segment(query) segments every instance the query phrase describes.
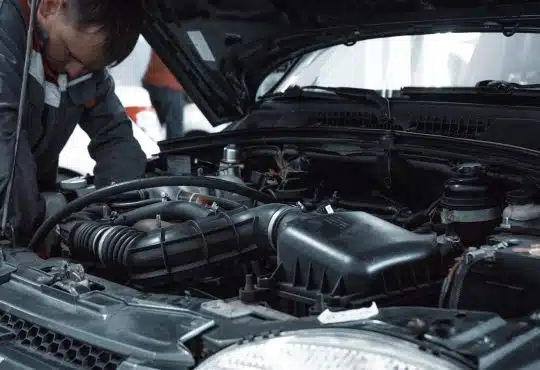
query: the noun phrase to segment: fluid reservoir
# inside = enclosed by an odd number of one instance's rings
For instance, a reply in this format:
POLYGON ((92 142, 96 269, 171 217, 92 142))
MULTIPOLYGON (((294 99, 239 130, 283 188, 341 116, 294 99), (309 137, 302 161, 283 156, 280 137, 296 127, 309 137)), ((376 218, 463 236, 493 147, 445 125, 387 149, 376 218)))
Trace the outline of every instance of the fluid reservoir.
MULTIPOLYGON (((242 150, 234 144, 229 144, 223 148, 223 154, 218 166, 219 166, 216 174, 208 177, 212 177, 235 183, 246 186, 241 176, 244 165, 242 158, 242 150)), ((240 195, 225 191, 200 187, 186 186, 181 186, 177 199, 181 199, 192 200, 194 196, 201 196, 208 195, 213 197, 224 198, 230 200, 249 206, 251 206, 253 202, 248 198, 240 195)))
POLYGON ((442 209, 441 215, 442 223, 446 225, 446 233, 458 236, 464 246, 476 245, 485 243, 486 238, 501 221, 501 211, 498 198, 493 193, 489 179, 486 174, 485 168, 481 165, 472 163, 463 165, 458 168, 455 175, 446 182, 444 193, 441 203, 442 209))
MULTIPOLYGON (((237 183, 244 186, 245 184, 241 177, 243 167, 242 154, 241 150, 234 144, 229 144, 223 148, 223 155, 219 165, 219 173, 218 178, 224 180, 237 183)), ((246 205, 249 205, 251 201, 247 198, 239 195, 224 191, 216 190, 215 195, 221 198, 233 200, 246 205)))
POLYGON ((241 152, 239 148, 234 144, 230 144, 225 146, 223 150, 223 154, 222 158, 220 162, 220 174, 225 174, 239 176, 243 164, 241 160, 241 152))
POLYGON ((516 227, 540 227, 540 205, 536 204, 534 198, 534 192, 524 189, 517 189, 508 192, 506 198, 507 207, 503 210, 501 227, 507 228, 516 227))

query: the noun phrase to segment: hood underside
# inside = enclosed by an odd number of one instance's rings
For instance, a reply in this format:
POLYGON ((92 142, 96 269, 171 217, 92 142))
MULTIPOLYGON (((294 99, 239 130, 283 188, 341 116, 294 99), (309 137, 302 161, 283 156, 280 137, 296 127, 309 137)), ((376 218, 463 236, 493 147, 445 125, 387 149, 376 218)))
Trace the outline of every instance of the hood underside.
POLYGON ((331 1, 281 0, 146 0, 147 16, 145 22, 144 36, 185 88, 186 92, 213 125, 242 118, 254 107, 256 91, 265 76, 285 61, 324 47, 378 37, 427 34, 437 32, 500 32, 510 35, 516 32, 540 32, 540 2, 475 0, 464 3, 445 0, 410 1, 406 0, 335 0, 331 1))

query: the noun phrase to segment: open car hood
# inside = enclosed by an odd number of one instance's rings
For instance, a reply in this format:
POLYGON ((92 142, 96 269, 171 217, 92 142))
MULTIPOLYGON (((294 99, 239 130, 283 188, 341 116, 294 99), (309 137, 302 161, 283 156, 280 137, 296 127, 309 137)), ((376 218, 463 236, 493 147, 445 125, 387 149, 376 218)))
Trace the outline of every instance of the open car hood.
POLYGON ((187 93, 213 125, 243 118, 254 107, 257 89, 264 78, 285 61, 324 47, 378 37, 422 34, 438 32, 502 32, 510 35, 517 31, 540 32, 540 4, 521 0, 474 0, 464 3, 445 0, 334 0, 330 1, 280 0, 146 0, 147 15, 143 35, 183 85, 187 93))

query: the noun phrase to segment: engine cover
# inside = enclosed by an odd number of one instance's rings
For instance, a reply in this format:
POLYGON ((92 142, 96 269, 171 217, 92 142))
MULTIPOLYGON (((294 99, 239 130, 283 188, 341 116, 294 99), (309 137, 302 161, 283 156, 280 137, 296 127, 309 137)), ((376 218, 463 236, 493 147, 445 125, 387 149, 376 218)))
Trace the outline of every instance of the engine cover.
POLYGON ((349 300, 377 296, 382 299, 396 292, 428 285, 438 279, 441 273, 441 256, 435 235, 416 234, 364 212, 342 212, 304 219, 300 218, 283 226, 278 235, 277 243, 279 267, 274 276, 280 288, 305 298, 313 299, 321 295, 336 297, 349 297, 349 300))

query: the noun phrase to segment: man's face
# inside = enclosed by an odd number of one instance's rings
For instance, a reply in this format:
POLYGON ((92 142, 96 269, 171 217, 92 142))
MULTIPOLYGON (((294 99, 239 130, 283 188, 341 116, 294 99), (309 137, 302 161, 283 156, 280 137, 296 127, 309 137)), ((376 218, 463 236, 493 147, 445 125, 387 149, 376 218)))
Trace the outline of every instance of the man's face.
POLYGON ((100 30, 98 26, 92 26, 82 29, 75 24, 76 23, 69 13, 67 6, 68 0, 42 0, 39 6, 37 16, 37 20, 47 33, 48 37, 44 56, 49 67, 56 72, 61 73, 67 73, 72 79, 81 76, 90 72, 99 70, 105 67, 103 46, 104 47, 105 36, 100 30))

